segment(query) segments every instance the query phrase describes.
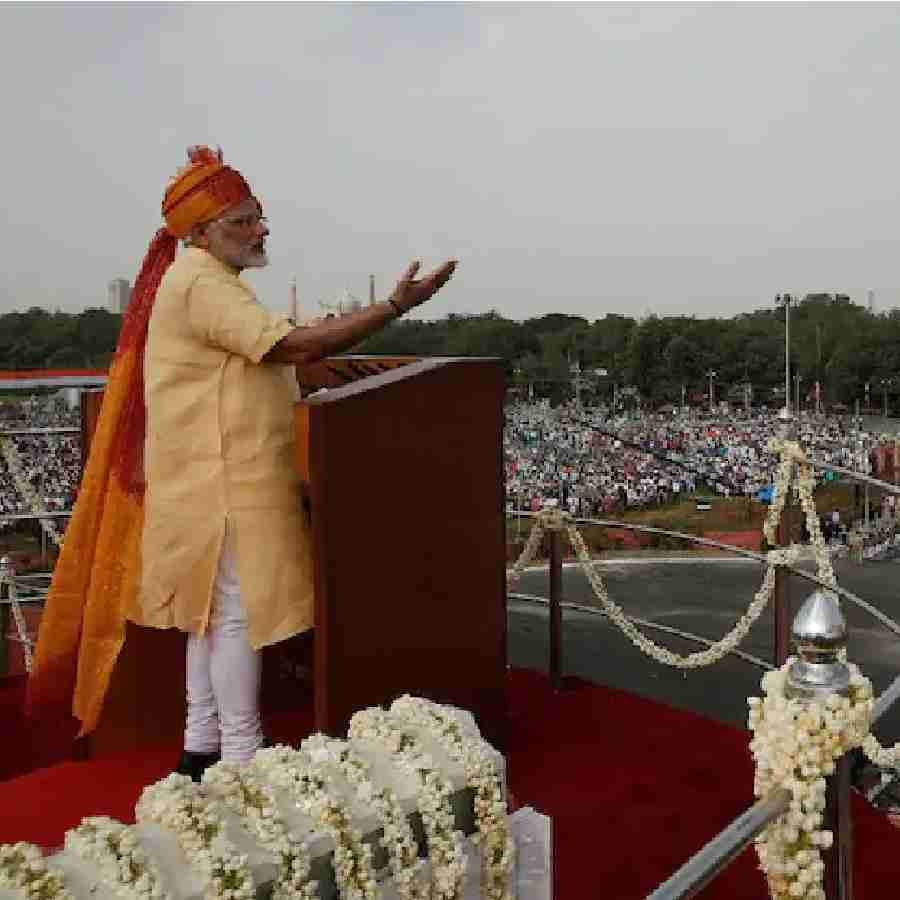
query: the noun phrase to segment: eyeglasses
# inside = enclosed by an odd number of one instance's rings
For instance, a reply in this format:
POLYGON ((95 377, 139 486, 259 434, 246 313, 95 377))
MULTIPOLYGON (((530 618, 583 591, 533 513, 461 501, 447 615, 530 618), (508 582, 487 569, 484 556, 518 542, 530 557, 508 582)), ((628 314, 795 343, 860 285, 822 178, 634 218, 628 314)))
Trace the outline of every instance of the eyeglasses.
POLYGON ((260 224, 267 228, 268 223, 268 218, 254 214, 249 214, 243 216, 217 219, 217 221, 222 223, 236 226, 241 228, 248 229, 255 227, 260 224))

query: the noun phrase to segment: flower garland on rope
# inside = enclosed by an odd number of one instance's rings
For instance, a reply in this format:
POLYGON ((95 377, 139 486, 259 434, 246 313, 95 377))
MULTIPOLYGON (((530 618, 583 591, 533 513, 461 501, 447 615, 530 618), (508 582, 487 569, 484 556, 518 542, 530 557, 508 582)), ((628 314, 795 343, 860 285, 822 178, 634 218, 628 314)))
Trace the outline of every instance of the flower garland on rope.
POLYGON ((773 900, 826 900, 822 882, 824 867, 821 851, 831 846, 834 835, 822 827, 827 775, 834 773, 836 760, 849 750, 860 745, 868 731, 873 703, 871 685, 854 664, 848 664, 851 673, 849 698, 831 694, 824 703, 808 702, 785 697, 789 660, 782 668, 766 673, 761 681, 765 698, 749 697, 749 726, 754 735, 750 745, 756 764, 754 791, 755 797, 764 797, 776 788, 786 788, 792 796, 787 812, 763 831, 755 840, 756 850, 773 900))
POLYGON ((581 567, 604 611, 611 620, 637 648, 658 662, 677 668, 690 669, 713 664, 735 649, 745 637, 768 603, 774 590, 776 568, 780 565, 791 565, 796 558, 796 548, 787 548, 771 551, 768 555, 768 567, 762 583, 745 613, 730 632, 706 649, 682 656, 648 639, 627 617, 621 607, 610 598, 602 578, 592 561, 584 539, 571 523, 567 528, 567 532, 581 567))
POLYGON ((525 544, 518 558, 512 567, 507 570, 507 584, 510 585, 518 581, 527 566, 536 556, 544 534, 544 530, 540 514, 535 519, 525 544))
POLYGON ((308 845, 291 833, 278 811, 276 798, 270 786, 262 780, 252 768, 222 761, 204 771, 203 784, 211 788, 227 807, 239 814, 262 846, 279 860, 279 872, 272 890, 272 900, 314 900, 318 895, 318 883, 309 879, 311 862, 308 845))
POLYGON ((336 767, 354 790, 358 799, 374 810, 382 825, 381 843, 387 853, 394 884, 401 900, 428 900, 430 893, 429 885, 423 877, 424 861, 418 858, 418 846, 407 816, 394 792, 388 786, 377 790, 371 779, 371 769, 366 760, 353 750, 348 742, 328 738, 320 733, 303 740, 301 750, 314 760, 325 762, 336 767))
POLYGON ((65 886, 64 880, 61 874, 48 868, 41 850, 35 845, 23 842, 12 844, 0 845, 0 889, 10 891, 29 900, 74 900, 73 896, 65 886))
POLYGON ((474 807, 478 834, 473 840, 482 842, 482 897, 488 900, 512 900, 508 885, 514 857, 514 844, 508 828, 505 803, 502 796, 502 785, 495 761, 486 742, 478 735, 471 735, 452 709, 423 699, 405 695, 393 702, 390 710, 395 716, 435 737, 448 755, 464 767, 467 785, 475 791, 474 807))
POLYGON ((455 830, 455 822, 450 802, 453 793, 452 786, 416 738, 405 729, 403 722, 381 708, 371 708, 354 713, 347 734, 351 739, 374 742, 383 747, 400 766, 417 780, 419 787, 417 801, 427 838, 429 858, 432 868, 433 896, 441 900, 455 900, 460 894, 465 868, 461 833, 455 830))
POLYGON ((362 835, 352 824, 344 805, 338 799, 326 766, 289 747, 279 746, 258 751, 251 764, 262 780, 288 790, 300 809, 318 825, 331 835, 335 843, 333 862, 335 881, 343 900, 375 900, 378 890, 370 846, 362 841, 362 835))
MULTIPOLYGON (((24 498, 32 513, 38 514, 43 511, 38 495, 24 474, 21 459, 12 439, 0 438, 0 452, 19 494, 24 498)), ((53 520, 48 518, 39 518, 40 523, 44 531, 57 547, 61 546, 63 542, 63 537, 59 532, 53 520)))
POLYGON ((823 538, 813 495, 815 482, 813 470, 806 453, 796 441, 774 440, 769 443, 770 451, 781 455, 774 489, 775 497, 768 511, 764 527, 764 534, 769 544, 775 544, 777 540, 777 527, 782 515, 787 495, 794 480, 794 467, 796 464, 796 486, 817 566, 817 574, 820 580, 832 587, 836 586, 836 580, 828 551, 823 538))
POLYGON ((159 871, 139 844, 134 826, 128 826, 107 817, 88 817, 78 827, 67 832, 65 839, 65 849, 85 860, 96 863, 105 882, 112 887, 117 895, 125 900, 171 900, 171 894, 164 889, 159 871))
POLYGON ((254 900, 255 889, 246 856, 238 853, 224 835, 224 826, 216 801, 187 776, 172 774, 166 778, 144 789, 135 809, 137 822, 152 822, 173 832, 188 860, 205 874, 209 880, 205 896, 209 900, 254 900))

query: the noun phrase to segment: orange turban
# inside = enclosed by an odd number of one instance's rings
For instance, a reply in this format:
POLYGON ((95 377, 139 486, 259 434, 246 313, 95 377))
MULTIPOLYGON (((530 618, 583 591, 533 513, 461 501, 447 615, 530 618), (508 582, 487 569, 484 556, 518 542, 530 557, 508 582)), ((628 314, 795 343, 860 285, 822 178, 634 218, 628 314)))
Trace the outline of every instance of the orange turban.
POLYGON ((140 552, 143 521, 143 449, 145 430, 143 363, 148 326, 159 283, 176 256, 178 238, 185 238, 196 225, 208 221, 253 195, 241 174, 223 164, 221 152, 193 146, 188 151, 189 162, 168 185, 161 208, 166 225, 154 235, 138 275, 122 325, 87 463, 45 604, 28 689, 28 708, 33 715, 57 715, 70 709, 81 723, 81 735, 93 731, 99 718, 110 679, 124 639, 127 613, 137 608, 141 566, 140 552))
POLYGON ((162 213, 170 233, 179 238, 185 238, 196 225, 212 220, 229 208, 252 196, 249 186, 239 172, 223 164, 221 150, 214 152, 206 146, 196 146, 188 149, 189 165, 180 171, 167 187, 162 205, 162 213))

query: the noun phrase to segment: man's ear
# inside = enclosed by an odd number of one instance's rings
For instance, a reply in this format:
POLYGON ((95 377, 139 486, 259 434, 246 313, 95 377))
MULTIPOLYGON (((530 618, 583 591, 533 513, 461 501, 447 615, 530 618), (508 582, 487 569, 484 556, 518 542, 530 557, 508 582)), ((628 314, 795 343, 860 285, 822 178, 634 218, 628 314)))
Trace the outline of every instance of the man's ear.
POLYGON ((191 246, 198 247, 202 249, 208 249, 209 244, 208 229, 208 225, 206 222, 195 227, 191 233, 191 246))

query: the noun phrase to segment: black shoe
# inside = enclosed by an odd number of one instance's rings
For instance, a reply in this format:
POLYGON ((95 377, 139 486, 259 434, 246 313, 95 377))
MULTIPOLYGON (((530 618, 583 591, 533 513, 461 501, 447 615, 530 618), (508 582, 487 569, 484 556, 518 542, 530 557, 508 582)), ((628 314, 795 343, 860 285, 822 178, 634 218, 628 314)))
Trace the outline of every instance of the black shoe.
POLYGON ((220 753, 198 753, 184 750, 175 773, 190 777, 195 783, 200 783, 205 770, 211 766, 219 762, 221 758, 220 753))

